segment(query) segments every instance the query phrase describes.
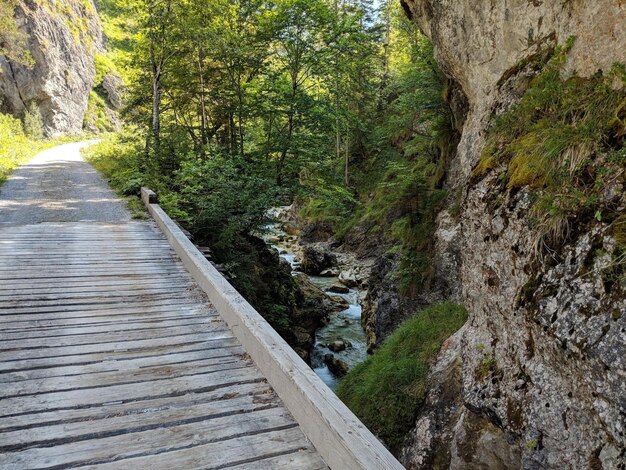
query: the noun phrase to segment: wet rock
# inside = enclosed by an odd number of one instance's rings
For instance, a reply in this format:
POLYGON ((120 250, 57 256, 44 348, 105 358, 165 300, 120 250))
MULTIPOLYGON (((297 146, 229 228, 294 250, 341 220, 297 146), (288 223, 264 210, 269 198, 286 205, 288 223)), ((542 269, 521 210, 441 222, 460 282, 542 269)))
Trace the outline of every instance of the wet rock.
POLYGON ((331 342, 327 345, 328 349, 334 352, 340 352, 345 350, 346 348, 351 347, 351 343, 348 341, 342 339, 331 342))
POLYGON ((336 256, 325 247, 320 245, 306 245, 302 251, 301 258, 302 256, 301 264, 304 273, 311 275, 317 275, 324 270, 333 266, 336 265, 337 261, 336 256))
POLYGON ((350 269, 351 270, 345 270, 340 272, 338 279, 343 285, 351 288, 358 286, 359 282, 356 274, 354 270, 350 269))
POLYGON ((348 367, 347 363, 342 360, 337 358, 332 354, 326 354, 324 357, 324 362, 328 367, 333 374, 338 377, 342 377, 346 375, 348 371, 348 367))
POLYGON ((335 293, 346 294, 350 292, 350 289, 343 285, 335 284, 330 286, 327 290, 329 292, 335 293))
POLYGON ((346 310, 349 306, 349 302, 345 299, 343 297, 337 296, 328 296, 330 300, 332 305, 332 309, 333 313, 338 313, 346 310))

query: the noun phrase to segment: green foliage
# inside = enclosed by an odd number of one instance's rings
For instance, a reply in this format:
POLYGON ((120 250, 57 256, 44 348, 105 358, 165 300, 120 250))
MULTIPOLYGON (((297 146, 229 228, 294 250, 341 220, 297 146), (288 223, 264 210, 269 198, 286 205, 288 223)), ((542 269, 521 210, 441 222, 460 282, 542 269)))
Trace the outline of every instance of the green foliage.
POLYGON ((115 130, 115 127, 111 119, 105 99, 96 91, 92 90, 89 95, 87 109, 84 117, 83 128, 95 132, 110 132, 115 130))
POLYGON ((191 159, 183 161, 174 181, 180 195, 179 206, 188 214, 193 214, 190 226, 194 233, 199 233, 210 245, 223 254, 230 252, 237 237, 257 231, 269 222, 266 215, 268 209, 274 202, 275 188, 269 180, 260 176, 245 162, 237 158, 215 153, 204 159, 191 159))
POLYGON ((530 220, 536 232, 536 248, 538 255, 549 252, 567 238, 574 218, 580 227, 583 219, 610 220, 615 217, 617 208, 602 206, 600 196, 608 184, 615 184, 615 175, 623 181, 626 164, 619 156, 623 149, 626 126, 626 89, 621 67, 615 66, 607 75, 599 75, 586 79, 575 76, 565 79, 561 78, 561 67, 573 42, 570 40, 566 46, 559 48, 543 69, 530 83, 520 102, 510 110, 498 117, 489 132, 487 144, 480 161, 474 171, 475 178, 481 178, 493 169, 506 165, 503 181, 509 191, 528 186, 535 194, 530 220), (615 88, 615 83, 620 81, 622 88, 615 88))
POLYGON ((8 115, 0 113, 0 185, 5 182, 11 172, 41 151, 56 144, 60 140, 35 140, 26 135, 22 122, 20 120, 8 115))
POLYGON ((40 114, 37 104, 33 101, 28 106, 25 112, 24 117, 24 130, 27 136, 32 139, 36 140, 40 140, 44 138, 44 130, 43 121, 40 114))
POLYGON ((399 327, 371 357, 351 370, 340 384, 337 390, 338 395, 362 421, 390 447, 395 450, 401 444, 404 437, 414 424, 416 415, 427 391, 427 379, 429 367, 446 339, 463 325, 467 317, 465 307, 449 303, 444 303, 432 306, 418 313, 399 327))

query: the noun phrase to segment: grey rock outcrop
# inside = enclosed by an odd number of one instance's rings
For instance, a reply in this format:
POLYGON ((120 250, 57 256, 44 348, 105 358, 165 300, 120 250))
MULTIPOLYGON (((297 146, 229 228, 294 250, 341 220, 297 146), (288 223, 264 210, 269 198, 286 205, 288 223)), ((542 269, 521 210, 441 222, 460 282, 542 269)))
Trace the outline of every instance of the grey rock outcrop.
MULTIPOLYGON (((455 281, 449 290, 469 309, 468 324, 454 337, 454 347, 443 350, 431 378, 432 387, 401 456, 407 468, 518 468, 531 469, 626 468, 626 297, 623 284, 608 277, 617 246, 607 224, 598 221, 576 228, 576 234, 556 252, 551 262, 537 262, 532 250, 534 239, 528 222, 529 192, 510 193, 498 208, 493 203, 499 168, 475 185, 469 178, 485 144, 485 132, 494 114, 507 109, 521 97, 510 84, 515 77, 528 72, 518 65, 546 48, 562 44, 572 35, 577 38, 562 72, 587 77, 610 69, 615 62, 626 63, 626 4, 613 0, 552 2, 519 0, 486 3, 469 1, 404 0, 405 10, 434 43, 437 60, 445 72, 460 85, 470 104, 456 158, 452 163, 447 185, 462 194, 460 217, 456 220, 446 211, 439 215, 434 255, 445 277, 455 281)), ((626 208, 623 192, 621 207, 626 208)))
POLYGON ((26 108, 33 102, 37 105, 43 121, 45 133, 49 136, 79 132, 82 128, 83 120, 87 107, 89 94, 92 89, 95 75, 94 54, 103 48, 103 37, 94 1, 68 0, 61 2, 23 0, 14 13, 20 29, 28 37, 26 46, 35 63, 32 67, 16 64, 5 56, 0 56, 0 94, 3 98, 3 109, 17 116, 22 116, 26 108))

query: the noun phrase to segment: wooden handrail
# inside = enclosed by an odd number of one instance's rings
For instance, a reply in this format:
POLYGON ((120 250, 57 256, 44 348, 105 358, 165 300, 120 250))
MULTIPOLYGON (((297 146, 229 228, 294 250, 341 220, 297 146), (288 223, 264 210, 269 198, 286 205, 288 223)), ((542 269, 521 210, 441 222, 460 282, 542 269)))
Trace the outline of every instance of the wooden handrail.
POLYGON ((205 293, 284 403, 327 464, 333 469, 342 470, 364 469, 375 470, 404 468, 383 445, 275 331, 267 322, 234 288, 188 239, 176 224, 156 202, 156 194, 146 188, 141 188, 142 198, 149 212, 194 279, 205 293))

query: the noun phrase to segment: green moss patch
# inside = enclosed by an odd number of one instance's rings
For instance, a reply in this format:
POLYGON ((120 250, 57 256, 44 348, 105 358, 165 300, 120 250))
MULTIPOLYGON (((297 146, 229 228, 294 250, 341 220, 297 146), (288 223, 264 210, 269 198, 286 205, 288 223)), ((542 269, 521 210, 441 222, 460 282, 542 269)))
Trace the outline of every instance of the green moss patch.
POLYGON ((412 428, 420 405, 427 391, 427 379, 429 367, 446 339, 460 328, 466 322, 467 312, 463 306, 450 303, 442 303, 430 307, 420 312, 400 326, 373 355, 350 371, 340 384, 337 391, 339 396, 361 420, 391 448, 399 447, 406 433, 412 428))
POLYGON ((536 251, 539 256, 552 251, 567 239, 574 226, 580 228, 589 223, 614 219, 619 214, 614 202, 604 200, 603 195, 608 187, 625 181, 624 137, 626 133, 626 72, 623 65, 617 64, 609 71, 587 78, 576 77, 562 78, 562 67, 574 40, 570 40, 565 46, 556 49, 553 56, 533 80, 517 105, 496 118, 488 133, 486 145, 479 162, 473 172, 474 182, 496 169, 506 168, 501 179, 503 188, 510 191, 528 187, 532 192, 534 201, 529 214, 532 228, 536 231, 536 251))

